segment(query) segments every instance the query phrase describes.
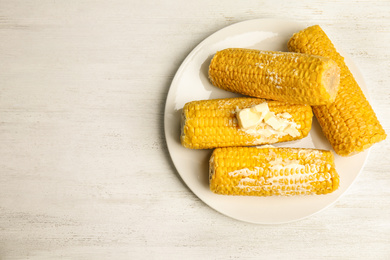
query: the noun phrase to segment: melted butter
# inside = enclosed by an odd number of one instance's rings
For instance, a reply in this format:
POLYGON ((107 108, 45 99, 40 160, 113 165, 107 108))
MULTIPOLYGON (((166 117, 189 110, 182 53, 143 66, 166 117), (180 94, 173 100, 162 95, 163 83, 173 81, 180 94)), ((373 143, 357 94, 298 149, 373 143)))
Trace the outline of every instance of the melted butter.
POLYGON ((255 176, 259 175, 259 171, 264 168, 260 167, 255 167, 254 170, 250 170, 247 168, 240 169, 232 172, 228 172, 229 176, 235 177, 242 176, 246 177, 247 176, 255 175, 255 176))
MULTIPOLYGON (((323 181, 329 179, 322 176, 322 174, 317 178, 313 177, 320 172, 320 167, 315 164, 300 164, 298 160, 285 160, 278 158, 269 162, 271 165, 268 169, 268 176, 252 178, 259 175, 260 172, 264 172, 265 168, 263 167, 256 167, 252 170, 245 168, 233 171, 229 173, 229 176, 236 177, 242 177, 239 181, 236 187, 247 192, 253 191, 270 190, 272 189, 275 193, 282 195, 287 195, 299 192, 307 194, 311 194, 316 192, 310 190, 311 182, 314 181, 323 181), (290 191, 281 189, 284 188, 290 187, 290 191), (310 180, 311 175, 313 179, 310 180)), ((327 164, 326 168, 330 168, 327 164)))
MULTIPOLYGON (((282 126, 281 128, 277 130, 272 127, 263 121, 257 124, 256 127, 245 129, 239 128, 238 132, 243 132, 249 135, 256 137, 256 141, 259 143, 272 142, 277 142, 280 138, 284 136, 289 135, 293 137, 297 137, 300 136, 300 132, 297 130, 302 127, 293 121, 291 114, 287 113, 288 112, 284 112, 275 115, 276 119, 279 121, 282 126)), ((238 120, 234 118, 233 120, 238 120)))

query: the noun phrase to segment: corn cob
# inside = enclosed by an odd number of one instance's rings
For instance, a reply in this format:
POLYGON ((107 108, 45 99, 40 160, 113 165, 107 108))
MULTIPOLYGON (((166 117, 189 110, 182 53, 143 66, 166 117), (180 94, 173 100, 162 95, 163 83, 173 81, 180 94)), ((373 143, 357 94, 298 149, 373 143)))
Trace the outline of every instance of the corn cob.
POLYGON ((339 185, 339 176, 335 169, 334 158, 332 152, 323 150, 292 148, 272 148, 240 147, 216 148, 210 158, 209 167, 209 178, 210 190, 215 193, 225 195, 238 195, 261 196, 284 195, 284 196, 297 195, 325 194, 330 193, 338 189, 339 185))
POLYGON ((209 67, 209 77, 212 84, 222 89, 250 96, 275 100, 299 104, 317 105, 330 103, 334 101, 336 95, 339 82, 339 69, 335 62, 330 59, 322 57, 310 55, 294 53, 231 48, 217 52, 213 58, 209 67))
POLYGON ((241 97, 239 98, 217 99, 211 100, 195 101, 187 103, 183 108, 182 117, 181 142, 184 147, 195 149, 207 149, 219 147, 236 146, 248 146, 273 143, 300 139, 308 135, 311 128, 313 114, 309 105, 302 105, 292 104, 276 101, 267 101, 263 99, 241 97), (243 129, 238 125, 237 114, 240 110, 264 103, 268 104, 270 112, 274 113, 276 118, 278 118, 288 125, 286 129, 282 131, 272 129, 269 125, 262 123, 251 129, 243 129), (289 134, 287 130, 294 128, 297 134, 289 134))
POLYGON ((330 58, 336 61, 341 70, 340 75, 340 84, 338 93, 334 103, 326 105, 313 107, 313 110, 320 124, 325 135, 330 142, 336 153, 343 156, 348 156, 358 153, 383 140, 386 138, 386 134, 379 122, 373 110, 346 64, 343 57, 338 53, 330 40, 320 26, 316 25, 303 30, 293 35, 287 44, 290 51, 319 55, 330 58))

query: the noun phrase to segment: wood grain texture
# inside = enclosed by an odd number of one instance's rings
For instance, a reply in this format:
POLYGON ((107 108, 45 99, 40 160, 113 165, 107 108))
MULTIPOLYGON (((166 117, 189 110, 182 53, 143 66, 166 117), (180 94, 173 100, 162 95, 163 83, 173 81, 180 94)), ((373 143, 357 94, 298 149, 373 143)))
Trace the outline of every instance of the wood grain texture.
POLYGON ((192 193, 181 180, 169 157, 163 133, 163 117, 165 101, 174 74, 188 53, 202 40, 217 30, 236 22, 257 18, 286 18, 310 24, 320 24, 340 47, 351 56, 365 78, 374 109, 387 132, 390 127, 390 62, 390 28, 390 1, 243 1, 144 1, 20 1, 0 0, 0 255, 0 259, 286 259, 390 259, 390 183, 389 140, 382 142, 372 147, 367 163, 360 176, 344 196, 330 208, 305 220, 283 225, 253 225, 230 219, 209 208, 192 193))

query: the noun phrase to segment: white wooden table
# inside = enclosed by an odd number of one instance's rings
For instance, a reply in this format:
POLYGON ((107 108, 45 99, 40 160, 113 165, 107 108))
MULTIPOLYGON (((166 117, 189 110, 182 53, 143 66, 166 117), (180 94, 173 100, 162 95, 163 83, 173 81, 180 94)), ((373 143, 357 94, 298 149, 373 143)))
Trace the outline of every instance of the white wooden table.
POLYGON ((257 18, 285 18, 312 24, 320 24, 338 45, 351 56, 366 80, 373 107, 386 131, 390 134, 390 61, 390 1, 384 1, 240 1, 176 1, 172 0, 160 1, 12 1, 0 0, 0 259, 268 259, 390 259, 390 180, 389 139, 374 146, 360 175, 344 196, 328 209, 301 221, 280 225, 254 225, 234 220, 215 211, 198 199, 181 180, 169 157, 163 130, 164 105, 173 76, 187 54, 202 40, 217 30, 236 22, 257 18))

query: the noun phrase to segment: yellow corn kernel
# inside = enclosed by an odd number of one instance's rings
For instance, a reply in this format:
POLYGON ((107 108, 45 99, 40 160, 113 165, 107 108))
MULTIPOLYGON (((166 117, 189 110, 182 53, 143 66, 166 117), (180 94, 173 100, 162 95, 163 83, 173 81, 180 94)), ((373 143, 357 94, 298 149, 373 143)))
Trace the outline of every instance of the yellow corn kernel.
POLYGON ((250 146, 288 141, 300 139, 308 135, 311 128, 312 112, 310 106, 306 105, 291 104, 277 101, 267 101, 263 99, 242 97, 238 98, 218 99, 188 102, 183 108, 182 115, 181 143, 185 147, 195 149, 209 149, 218 147, 239 146, 250 146), (260 124, 256 128, 247 130, 240 128, 237 122, 236 115, 238 110, 254 106, 262 103, 267 102, 269 108, 276 116, 286 113, 290 114, 292 118, 284 119, 295 124, 300 135, 292 136, 287 132, 279 131, 275 131, 265 124, 260 124), (304 121, 310 121, 310 124, 303 124, 304 121), (213 115, 212 111, 216 112, 213 115))
POLYGON ((295 53, 270 51, 263 51, 247 49, 230 48, 217 52, 214 56, 209 67, 209 77, 212 84, 222 89, 250 96, 300 104, 319 105, 328 104, 334 101, 337 91, 339 83, 339 69, 336 63, 332 60, 327 58, 311 55, 295 53))
POLYGON ((210 159, 209 172, 210 190, 215 193, 225 195, 267 196, 278 195, 288 196, 295 195, 327 194, 337 190, 339 186, 339 176, 335 170, 334 159, 332 152, 323 150, 296 148, 273 148, 267 149, 252 147, 228 147, 215 149, 210 159), (314 164, 318 165, 314 173, 310 172, 303 174, 294 172, 287 176, 283 175, 284 170, 290 167, 295 167, 303 169, 310 164, 314 164), (275 174, 267 176, 258 174, 262 168, 268 169, 275 174), (228 164, 226 161, 233 161, 237 162, 235 167, 229 168, 222 166, 228 164), (297 159, 288 159, 291 154, 295 155, 297 159), (330 176, 326 181, 318 181, 325 179, 325 175, 330 176), (330 168, 320 166, 330 165, 330 168), (245 163, 245 167, 241 166, 245 163))
POLYGON ((325 135, 330 142, 336 153, 343 156, 349 156, 361 152, 374 144, 383 140, 386 138, 386 134, 379 122, 376 115, 353 76, 349 69, 346 65, 343 58, 337 51, 331 41, 320 26, 316 25, 307 28, 293 35, 288 44, 289 51, 311 54, 315 54, 330 58, 336 62, 340 68, 340 86, 334 103, 328 105, 314 106, 313 110, 318 120, 325 135))

